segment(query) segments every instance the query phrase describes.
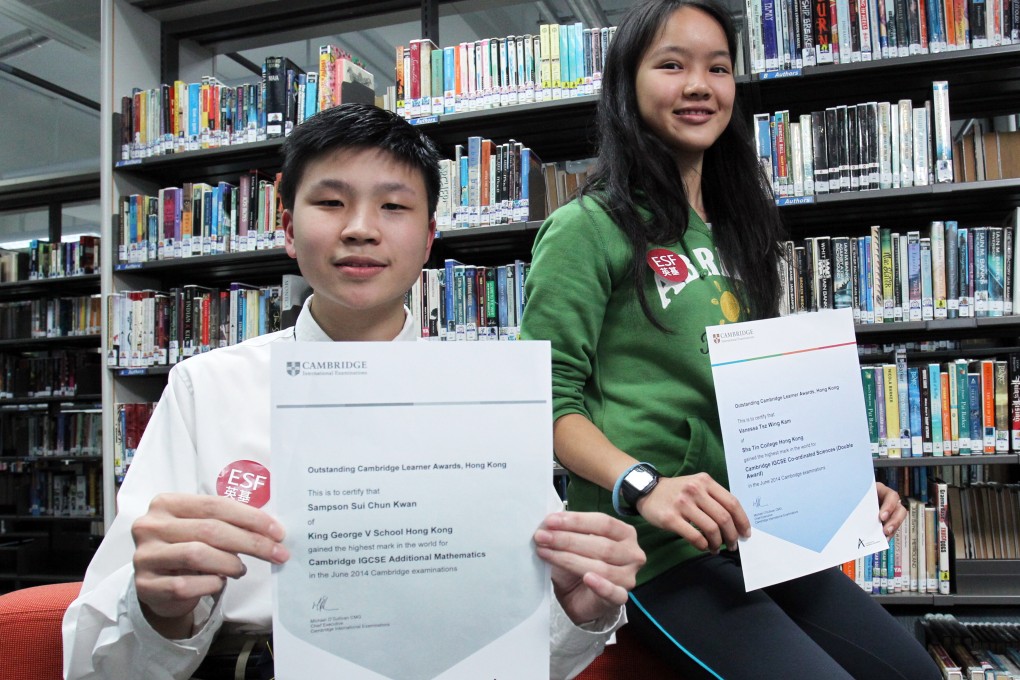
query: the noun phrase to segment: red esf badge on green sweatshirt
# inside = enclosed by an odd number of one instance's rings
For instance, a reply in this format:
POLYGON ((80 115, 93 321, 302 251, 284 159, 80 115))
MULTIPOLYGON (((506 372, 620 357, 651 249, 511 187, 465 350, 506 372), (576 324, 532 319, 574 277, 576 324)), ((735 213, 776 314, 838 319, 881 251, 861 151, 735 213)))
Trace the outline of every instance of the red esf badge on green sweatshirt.
POLYGON ((663 248, 651 249, 647 254, 646 262, 655 274, 655 284, 664 311, 690 282, 700 278, 699 271, 686 256, 663 248))
POLYGON ((717 324, 731 323, 740 320, 741 306, 737 297, 720 282, 725 276, 716 262, 715 254, 710 248, 695 248, 691 249, 701 268, 696 267, 686 255, 662 248, 651 249, 647 254, 646 262, 655 275, 655 283, 662 309, 666 309, 673 303, 688 284, 703 277, 716 277, 705 280, 712 281, 714 290, 711 304, 719 307, 721 314, 717 324))

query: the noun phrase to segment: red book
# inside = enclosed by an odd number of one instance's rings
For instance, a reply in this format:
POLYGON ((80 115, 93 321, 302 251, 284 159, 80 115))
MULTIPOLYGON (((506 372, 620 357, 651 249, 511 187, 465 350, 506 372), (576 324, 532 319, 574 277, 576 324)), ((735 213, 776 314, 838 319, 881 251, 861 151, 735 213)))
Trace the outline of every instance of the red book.
POLYGON ((421 56, 421 40, 412 40, 410 43, 410 85, 409 89, 410 95, 409 99, 416 100, 421 96, 420 70, 421 56))

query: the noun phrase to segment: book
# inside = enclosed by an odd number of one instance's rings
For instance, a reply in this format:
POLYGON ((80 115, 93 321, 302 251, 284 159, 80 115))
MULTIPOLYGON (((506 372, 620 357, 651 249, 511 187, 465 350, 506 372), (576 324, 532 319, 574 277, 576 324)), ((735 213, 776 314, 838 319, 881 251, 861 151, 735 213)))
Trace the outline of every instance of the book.
POLYGON ((281 290, 279 300, 279 329, 293 327, 305 301, 313 292, 310 286, 302 276, 295 274, 284 274, 281 278, 281 290))
POLYGON ((935 516, 936 528, 935 540, 936 546, 938 579, 937 584, 937 591, 941 594, 949 594, 951 581, 949 551, 948 498, 948 485, 940 479, 932 479, 930 495, 933 499, 935 516))

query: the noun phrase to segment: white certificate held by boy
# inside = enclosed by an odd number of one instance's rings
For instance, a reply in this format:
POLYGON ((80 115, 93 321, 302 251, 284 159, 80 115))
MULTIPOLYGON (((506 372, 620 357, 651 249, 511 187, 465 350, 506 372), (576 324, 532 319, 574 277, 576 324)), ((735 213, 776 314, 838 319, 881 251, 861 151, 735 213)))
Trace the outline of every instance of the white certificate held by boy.
POLYGON ((272 442, 274 459, 286 461, 272 477, 273 510, 285 527, 292 560, 274 569, 274 645, 276 678, 286 680, 326 676, 356 679, 500 678, 511 668, 519 678, 549 676, 549 570, 534 552, 533 535, 548 511, 552 455, 550 365, 548 343, 293 343, 272 348, 272 442))
POLYGON ((739 543, 745 586, 748 591, 810 574, 889 547, 880 522, 861 376, 851 310, 843 309, 706 328, 726 457, 730 490, 736 496, 751 521, 751 537, 739 543))

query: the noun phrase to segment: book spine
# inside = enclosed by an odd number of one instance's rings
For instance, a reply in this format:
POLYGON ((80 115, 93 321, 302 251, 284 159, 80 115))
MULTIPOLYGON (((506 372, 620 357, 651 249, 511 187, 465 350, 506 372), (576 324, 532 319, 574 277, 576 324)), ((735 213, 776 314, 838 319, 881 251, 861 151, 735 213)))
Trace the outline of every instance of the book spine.
POLYGON ((930 383, 930 375, 928 367, 924 366, 919 368, 920 398, 921 424, 922 451, 923 455, 928 456, 933 454, 933 436, 930 383))
POLYGON ((953 167, 953 151, 949 104, 948 81, 934 81, 932 85, 933 89, 933 107, 934 115, 933 132, 935 156, 934 161, 936 183, 954 182, 953 167))
POLYGON ((1012 352, 1008 356, 1010 419, 1010 448, 1015 453, 1020 452, 1020 352, 1012 352))
POLYGON ((981 360, 981 371, 983 434, 983 454, 994 454, 996 445, 995 402, 995 360, 981 360))
POLYGON ((957 395, 957 414, 959 438, 959 454, 968 455, 972 453, 972 444, 970 422, 970 397, 967 373, 967 365, 965 361, 955 361, 949 367, 955 372, 955 388, 957 395))
POLYGON ((922 320, 934 320, 933 286, 932 257, 931 242, 929 237, 920 238, 921 280, 921 300, 922 320))
POLYGON ((990 317, 989 296, 988 245, 988 229, 983 227, 972 228, 973 240, 973 255, 971 260, 973 264, 974 306, 974 316, 979 317, 990 317))
POLYGON ((916 367, 910 367, 907 372, 909 411, 910 450, 912 456, 923 456, 923 430, 921 422, 922 415, 921 406, 921 394, 920 375, 922 371, 916 367))
POLYGON ((905 454, 912 454, 912 440, 910 414, 909 383, 905 348, 901 347, 896 350, 895 355, 896 380, 899 412, 899 424, 898 433, 900 450, 905 454))
POLYGON ((900 444, 900 419, 899 392, 896 366, 892 364, 887 364, 882 366, 883 375, 887 454, 889 458, 897 458, 902 457, 902 450, 900 444))
POLYGON ((1007 362, 997 360, 994 364, 994 407, 995 413, 994 418, 996 434, 995 443, 995 453, 1007 453, 1009 449, 1010 436, 1009 391, 1008 369, 1007 362))
POLYGON ((930 403, 933 451, 933 456, 945 456, 945 445, 943 440, 942 403, 941 388, 942 384, 940 367, 937 363, 928 364, 930 391, 930 403))
POLYGON ((1002 317, 1004 312, 1005 268, 1005 250, 1003 229, 999 227, 988 227, 986 231, 987 235, 987 280, 988 302, 988 316, 995 317, 1002 317))
POLYGON ((933 315, 935 319, 946 319, 948 310, 947 303, 945 229, 944 223, 940 221, 932 221, 930 233, 931 248, 932 270, 933 304, 933 315))
POLYGON ((861 370, 863 390, 865 401, 865 409, 867 420, 872 457, 879 457, 879 433, 876 379, 874 367, 864 366, 861 370))

